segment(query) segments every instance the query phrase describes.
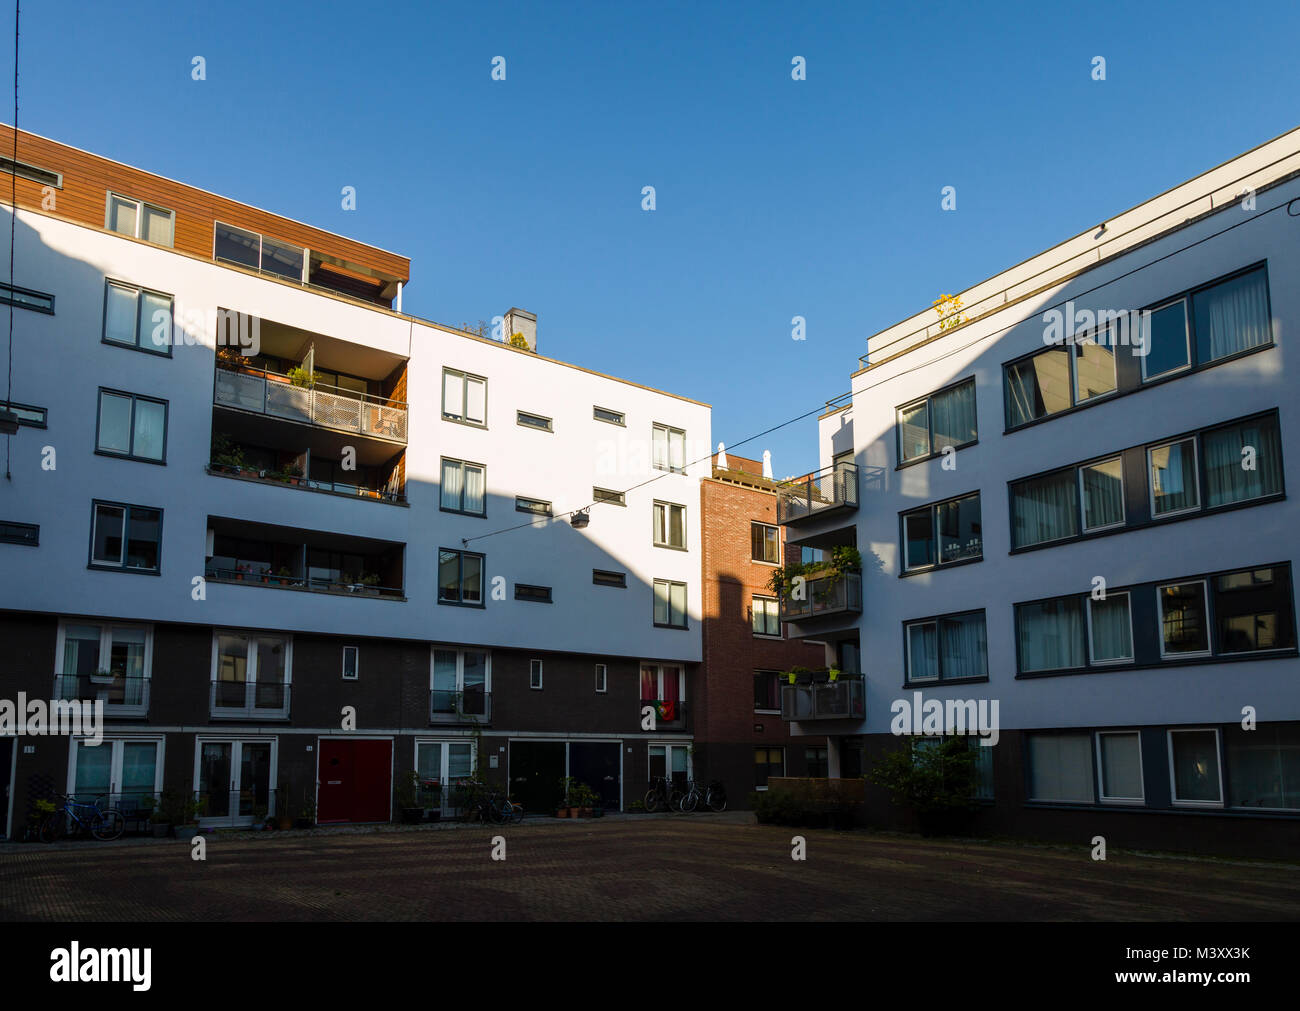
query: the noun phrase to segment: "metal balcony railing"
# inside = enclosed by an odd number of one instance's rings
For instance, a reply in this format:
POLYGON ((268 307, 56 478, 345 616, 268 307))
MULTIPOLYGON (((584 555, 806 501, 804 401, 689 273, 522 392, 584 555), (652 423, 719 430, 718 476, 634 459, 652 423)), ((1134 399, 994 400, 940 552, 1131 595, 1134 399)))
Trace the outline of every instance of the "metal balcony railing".
POLYGON ((801 591, 796 589, 783 596, 780 603, 780 619, 784 622, 797 622, 839 614, 851 614, 860 613, 862 609, 861 575, 855 571, 841 574, 806 578, 801 591))
POLYGON ((407 406, 403 404, 322 384, 311 386, 295 386, 287 376, 259 369, 228 365, 218 362, 215 375, 214 404, 259 413, 315 426, 403 444, 407 443, 407 406))
POLYGON ((471 687, 463 691, 430 690, 430 723, 440 724, 469 722, 491 723, 491 693, 482 688, 471 687))
POLYGON ((206 566, 205 579, 212 582, 238 583, 283 588, 402 599, 404 592, 402 588, 357 582, 344 582, 322 577, 282 576, 269 569, 238 568, 231 569, 206 566))
POLYGON ((254 719, 285 719, 289 718, 291 685, 282 682, 212 681, 210 685, 210 717, 215 718, 254 719))
POLYGON ((839 680, 810 684, 783 685, 781 691, 781 716, 784 721, 793 721, 836 719, 863 719, 865 715, 865 685, 861 677, 846 677, 842 675, 839 680))
POLYGON ((858 509, 858 472, 855 464, 841 463, 835 466, 779 486, 777 493, 777 518, 780 525, 796 524, 809 518, 858 509))
POLYGON ((105 714, 112 716, 142 716, 148 713, 150 693, 150 678, 143 675, 128 675, 121 672, 106 675, 90 674, 55 674, 54 699, 85 701, 91 702, 103 700, 105 714))

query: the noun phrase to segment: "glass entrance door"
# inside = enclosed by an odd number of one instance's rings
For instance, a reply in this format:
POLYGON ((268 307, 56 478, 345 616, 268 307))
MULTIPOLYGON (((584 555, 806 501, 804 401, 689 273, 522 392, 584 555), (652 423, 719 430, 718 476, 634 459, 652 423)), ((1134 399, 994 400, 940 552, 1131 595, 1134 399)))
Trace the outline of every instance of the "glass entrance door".
POLYGON ((272 774, 275 753, 273 741, 207 740, 200 742, 196 785, 200 804, 200 825, 222 827, 252 824, 256 816, 276 813, 271 802, 272 774))

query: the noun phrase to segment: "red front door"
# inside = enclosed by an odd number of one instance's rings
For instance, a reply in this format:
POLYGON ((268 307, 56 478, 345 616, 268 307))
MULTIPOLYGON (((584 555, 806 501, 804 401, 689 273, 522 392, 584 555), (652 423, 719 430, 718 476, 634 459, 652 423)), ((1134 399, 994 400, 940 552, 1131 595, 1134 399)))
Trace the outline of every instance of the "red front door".
POLYGON ((392 742, 384 740, 321 739, 319 747, 318 770, 319 789, 317 822, 374 822, 390 820, 392 742))

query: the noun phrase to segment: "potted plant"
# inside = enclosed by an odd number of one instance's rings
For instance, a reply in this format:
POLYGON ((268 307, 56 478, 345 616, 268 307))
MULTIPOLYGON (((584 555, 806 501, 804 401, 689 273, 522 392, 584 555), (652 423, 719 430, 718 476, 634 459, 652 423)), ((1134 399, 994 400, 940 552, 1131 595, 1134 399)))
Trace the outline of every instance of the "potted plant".
POLYGON ((253 831, 261 831, 267 829, 267 822, 268 808, 265 804, 255 806, 253 814, 254 820, 252 827, 253 831))
POLYGON ((380 576, 376 573, 366 573, 361 576, 360 582, 363 588, 363 592, 369 595, 379 595, 379 590, 380 576))
POLYGON ((889 791, 893 803, 911 810, 923 835, 930 836, 956 834, 970 823, 976 803, 974 796, 976 783, 975 756, 969 737, 955 735, 947 738, 930 739, 923 744, 917 740, 887 753, 875 763, 868 776, 869 780, 889 791))
POLYGON ((396 793, 396 800, 400 815, 403 824, 415 824, 423 820, 424 810, 419 801, 418 792, 419 780, 418 773, 414 771, 408 771, 399 776, 396 793))
POLYGON ((150 817, 151 831, 154 838, 165 838, 170 834, 172 827, 168 814, 159 803, 152 811, 150 817))
POLYGON ((321 373, 313 371, 310 372, 300 366, 296 366, 288 371, 287 376, 289 380, 293 385, 305 388, 313 388, 322 378, 321 373))
POLYGON ((199 832, 198 819, 205 806, 203 800, 190 792, 172 792, 170 798, 165 794, 162 809, 172 826, 175 837, 182 840, 191 840, 199 832))
POLYGON ((114 680, 114 675, 112 671, 107 669, 99 669, 93 674, 89 675, 90 683, 102 685, 112 684, 114 680))

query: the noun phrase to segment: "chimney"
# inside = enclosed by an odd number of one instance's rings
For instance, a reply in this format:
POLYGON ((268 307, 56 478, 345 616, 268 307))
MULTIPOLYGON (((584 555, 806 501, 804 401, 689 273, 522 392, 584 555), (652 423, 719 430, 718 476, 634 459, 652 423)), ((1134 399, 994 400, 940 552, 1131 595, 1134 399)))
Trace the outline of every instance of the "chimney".
POLYGON ((506 343, 510 343, 515 334, 521 334, 528 347, 528 351, 537 352, 537 318, 535 314, 512 306, 504 316, 503 338, 506 343))

